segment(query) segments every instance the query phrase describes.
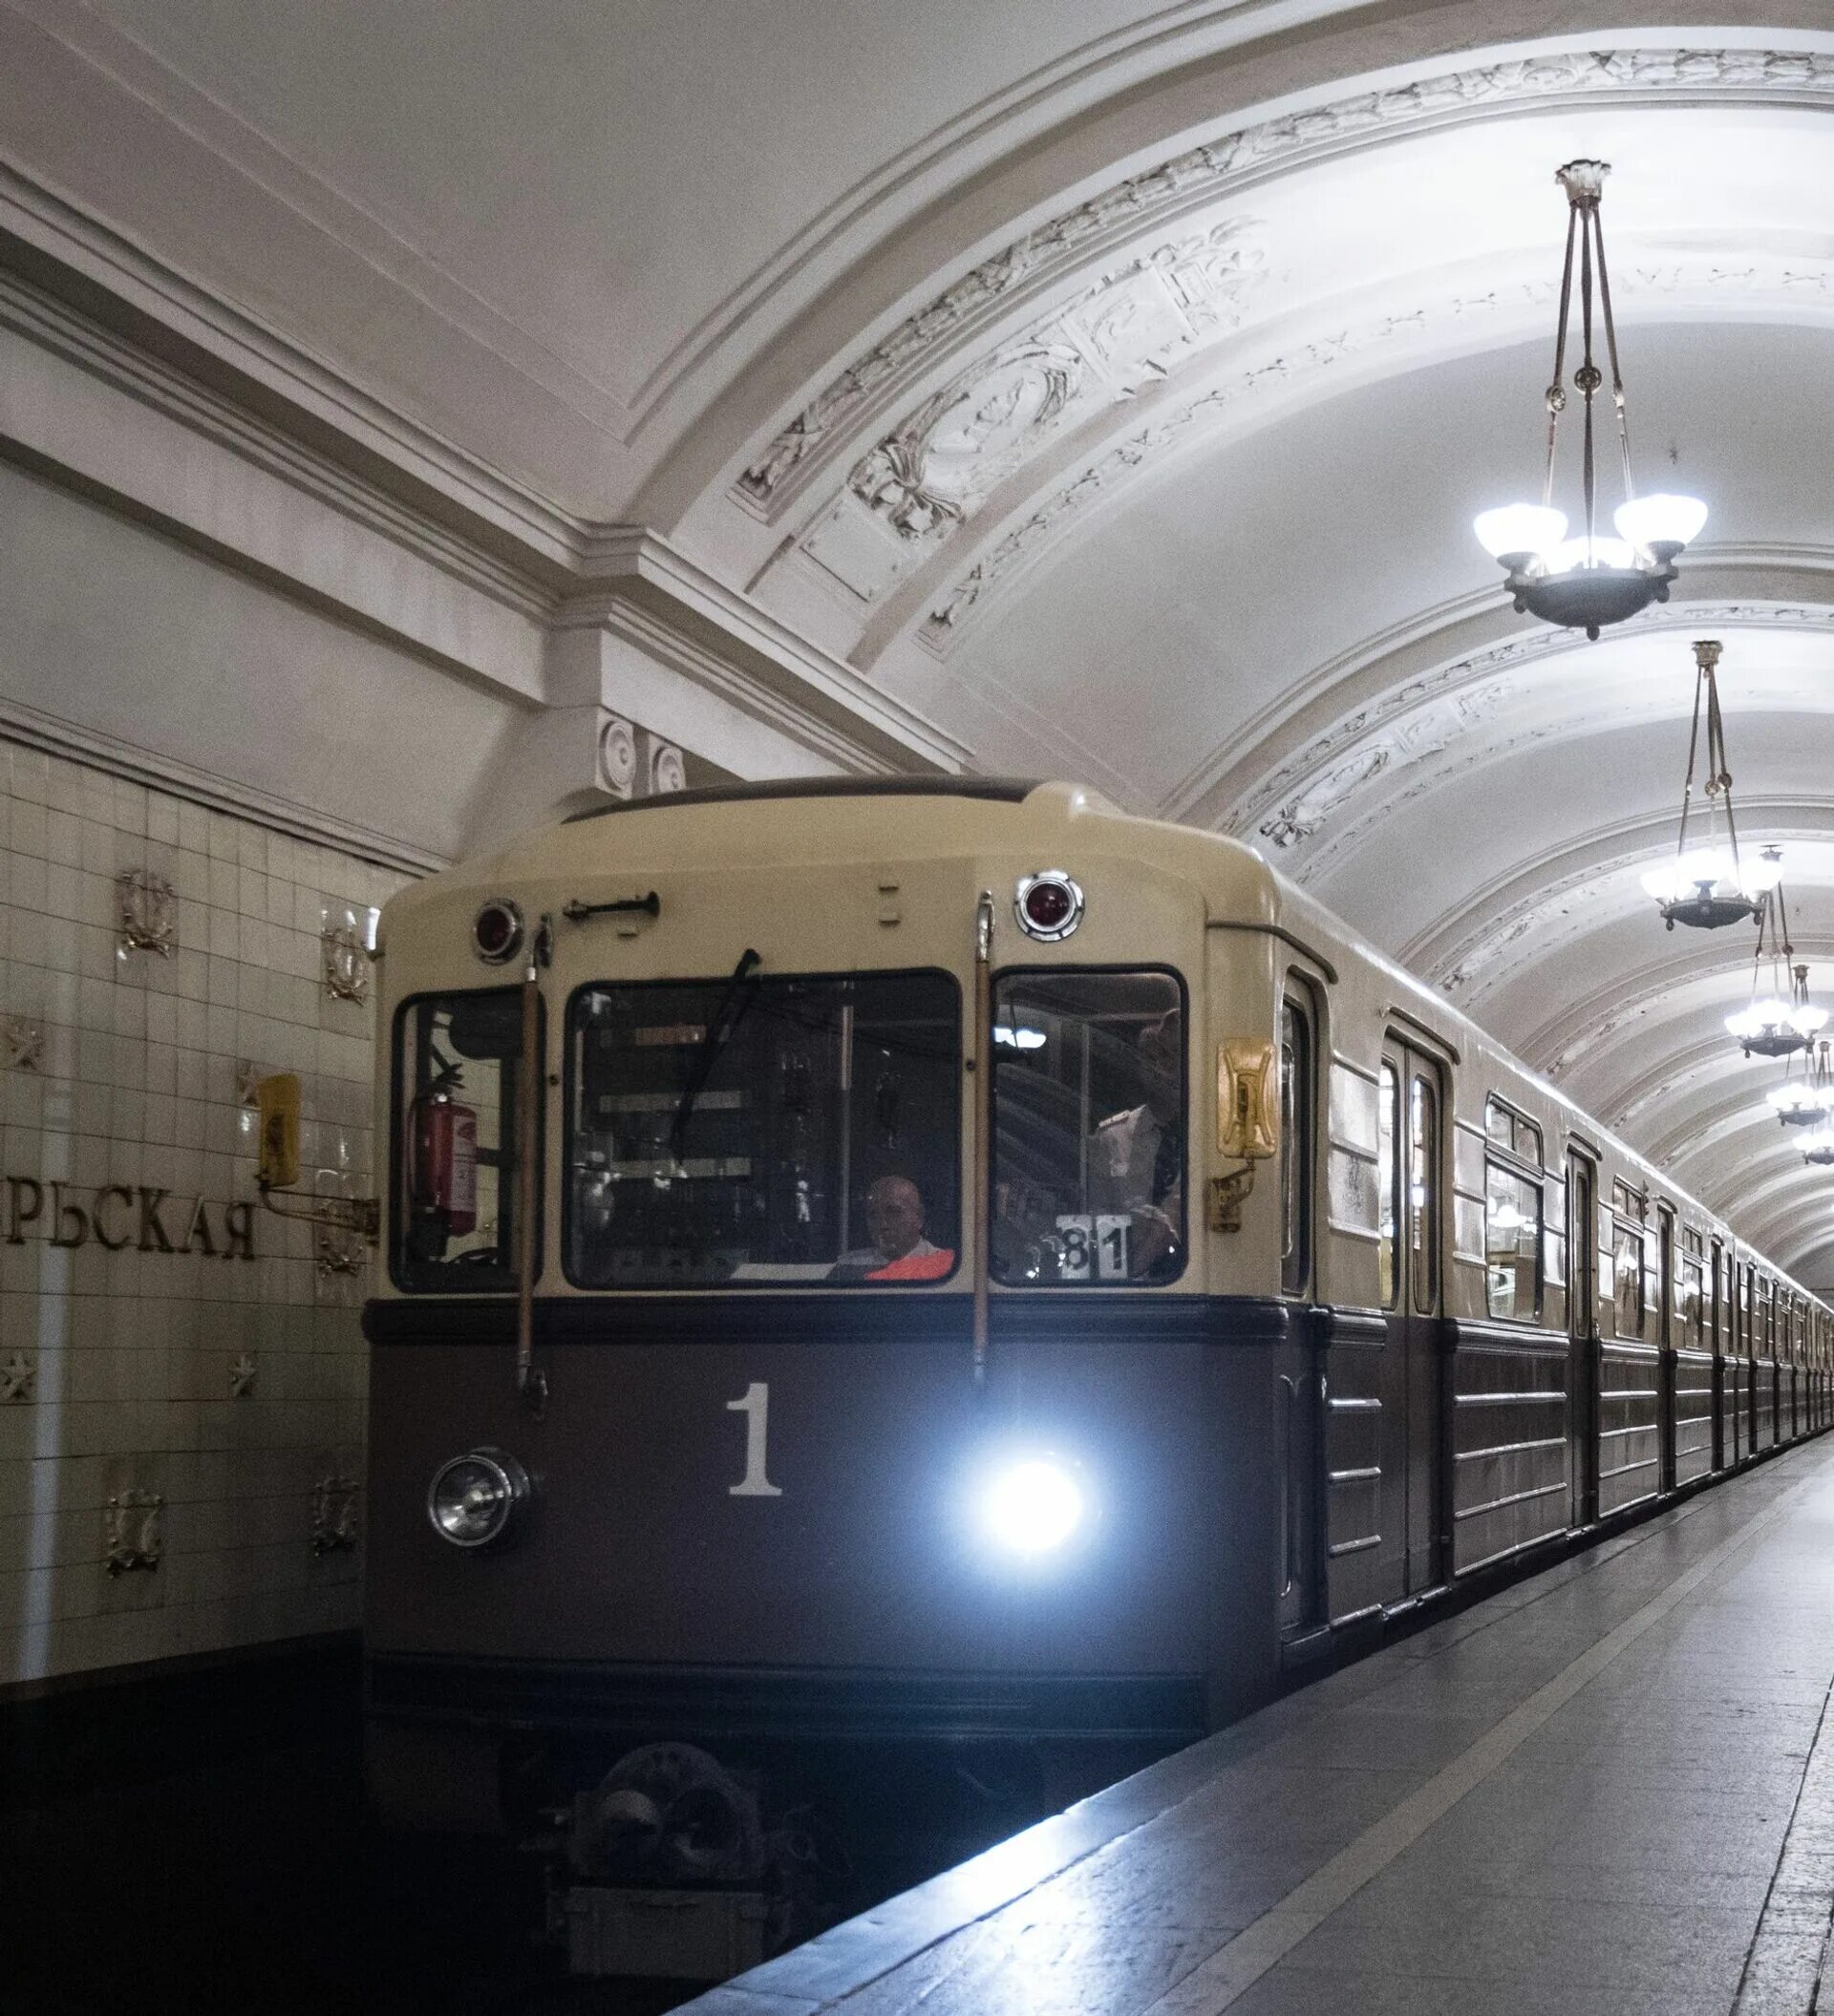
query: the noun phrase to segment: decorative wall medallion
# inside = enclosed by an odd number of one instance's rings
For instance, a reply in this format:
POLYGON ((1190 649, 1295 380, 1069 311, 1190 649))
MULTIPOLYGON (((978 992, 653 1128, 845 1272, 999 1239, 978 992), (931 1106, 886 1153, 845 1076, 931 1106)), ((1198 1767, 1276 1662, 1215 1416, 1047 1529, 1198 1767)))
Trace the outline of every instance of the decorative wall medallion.
POLYGON ((29 1402, 32 1399, 36 1371, 35 1360, 24 1351, 15 1348, 0 1368, 0 1404, 29 1402))
POLYGON ((775 512, 799 486, 830 439, 841 439, 929 363, 935 352, 985 325, 1013 294, 1052 285, 1110 244, 1287 167, 1417 129, 1482 115, 1501 103, 1665 92, 1690 100, 1716 95, 1817 103, 1834 95, 1834 55, 1803 51, 1636 49, 1548 53, 1422 78, 1402 86, 1369 92, 1226 134, 1114 185, 1046 223, 980 263, 838 374, 775 438, 739 477, 735 494, 752 508, 775 512))
POLYGON ((676 746, 650 735, 647 739, 646 796, 669 795, 686 789, 687 783, 684 754, 676 746))
POLYGON ((245 1349, 229 1369, 228 1380, 230 1396, 237 1399, 250 1396, 253 1392, 257 1372, 256 1363, 252 1355, 245 1349))
POLYGON ((104 1527, 105 1563, 110 1576, 158 1569, 162 1555, 164 1497, 159 1494, 129 1488, 111 1496, 106 1501, 104 1527))
POLYGON ((37 1072, 41 1063, 44 1040, 43 1027, 39 1022, 20 1015, 0 1016, 0 1068, 37 1072))
POLYGON ((131 951, 149 951, 169 959, 176 933, 173 889, 165 877, 143 870, 126 869, 116 876, 119 927, 117 952, 122 959, 131 951))
POLYGON ((358 1004, 367 998, 369 987, 369 956, 352 911, 347 909, 336 915, 327 913, 321 935, 322 988, 331 998, 358 1004))
POLYGON ((598 770, 601 788, 620 798, 629 799, 636 793, 639 780, 639 759, 637 732, 631 723, 614 715, 607 715, 601 724, 598 740, 598 770))
POLYGON ((354 1478, 328 1475, 317 1481, 312 1494, 310 1523, 310 1550, 318 1556, 353 1550, 357 1543, 356 1502, 359 1486, 354 1478))

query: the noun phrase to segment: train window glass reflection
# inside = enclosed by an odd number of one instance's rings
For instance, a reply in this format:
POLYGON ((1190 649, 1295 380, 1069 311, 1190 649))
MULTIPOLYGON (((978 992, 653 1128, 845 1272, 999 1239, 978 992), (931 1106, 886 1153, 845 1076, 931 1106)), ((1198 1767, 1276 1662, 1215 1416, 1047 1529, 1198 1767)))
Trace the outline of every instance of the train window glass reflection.
POLYGON ((404 1004, 397 1021, 398 1133, 395 1170, 395 1273, 401 1286, 445 1292, 504 1290, 514 1286, 519 1186, 514 1168, 522 1011, 519 989, 497 989, 421 998, 404 1004))
POLYGON ((959 1238, 960 992, 949 974, 920 971, 824 977, 737 975, 727 981, 587 986, 574 994, 568 1011, 568 1120, 565 1242, 567 1278, 589 1288, 822 1285, 892 1287, 942 1281, 954 1272, 959 1238))
POLYGON ((1485 1248, 1489 1315, 1501 1319, 1532 1322, 1540 1319, 1542 1288, 1541 1267, 1543 1201, 1540 1184, 1489 1157, 1485 1174, 1485 1248))
POLYGON ((1434 1313, 1438 1304, 1438 1225, 1437 1219, 1438 1108, 1436 1089, 1424 1077, 1415 1073, 1411 1082, 1408 1194, 1413 1306, 1419 1313, 1434 1313))
POLYGON ((1642 1230, 1621 1221, 1615 1227, 1613 1253, 1616 1299, 1616 1333, 1622 1337, 1642 1337, 1645 1327, 1645 1241, 1642 1230))
POLYGON ((1682 1248, 1677 1291, 1677 1317, 1680 1342, 1689 1348, 1700 1348, 1707 1339, 1708 1312, 1705 1243, 1703 1235, 1695 1228, 1683 1226, 1680 1236, 1682 1248))
POLYGON ((1312 1006, 1299 982, 1290 980, 1282 1009, 1280 1175, 1283 1229, 1282 1289, 1289 1295, 1304 1294, 1311 1280, 1311 1215, 1314 1078, 1312 1006))
POLYGON ((1184 992, 1177 977, 1161 971, 1054 972, 1005 972, 994 980, 991 1273, 1006 1284, 1096 1287, 1159 1284, 1178 1278, 1185 1264, 1186 1084, 1184 992))

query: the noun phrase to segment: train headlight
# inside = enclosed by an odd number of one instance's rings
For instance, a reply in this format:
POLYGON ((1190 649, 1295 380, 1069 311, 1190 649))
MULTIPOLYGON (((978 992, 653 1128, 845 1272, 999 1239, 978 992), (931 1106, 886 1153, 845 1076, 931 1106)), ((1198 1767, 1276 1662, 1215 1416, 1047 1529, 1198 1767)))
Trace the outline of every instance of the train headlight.
POLYGON ((498 1448, 479 1448, 445 1462, 436 1473, 428 1490, 427 1508, 430 1522, 440 1538, 459 1548, 472 1549, 487 1545, 501 1536, 530 1494, 527 1475, 516 1458, 498 1448))
POLYGON ((1033 1557, 1048 1554, 1064 1545, 1083 1523, 1086 1509, 1083 1491, 1069 1468, 1056 1458, 1034 1456, 1003 1462, 993 1469, 985 1484, 979 1509, 982 1526, 989 1537, 1011 1553, 1033 1557))

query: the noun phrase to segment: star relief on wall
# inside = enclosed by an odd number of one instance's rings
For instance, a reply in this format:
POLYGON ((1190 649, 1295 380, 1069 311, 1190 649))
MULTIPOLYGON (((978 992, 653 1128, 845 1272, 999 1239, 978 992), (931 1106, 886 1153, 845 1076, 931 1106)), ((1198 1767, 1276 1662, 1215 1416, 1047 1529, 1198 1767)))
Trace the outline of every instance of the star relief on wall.
POLYGON ((229 1391, 232 1398, 246 1397, 252 1393, 258 1368, 252 1355, 245 1349, 229 1369, 229 1391))
POLYGON ((0 1404, 29 1402, 34 1397, 33 1389, 36 1373, 35 1360, 24 1351, 15 1348, 0 1366, 0 1404))

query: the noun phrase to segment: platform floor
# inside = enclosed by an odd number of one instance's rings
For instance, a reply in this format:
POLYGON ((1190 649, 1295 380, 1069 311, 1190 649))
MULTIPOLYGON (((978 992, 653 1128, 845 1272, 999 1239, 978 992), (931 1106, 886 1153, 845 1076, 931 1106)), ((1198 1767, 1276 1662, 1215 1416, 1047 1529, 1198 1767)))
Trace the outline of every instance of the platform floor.
POLYGON ((1293 1696, 687 2005, 697 2016, 1777 2016, 1814 2008, 1834 1909, 1834 1441, 1820 1440, 1760 1466, 1293 1696))

